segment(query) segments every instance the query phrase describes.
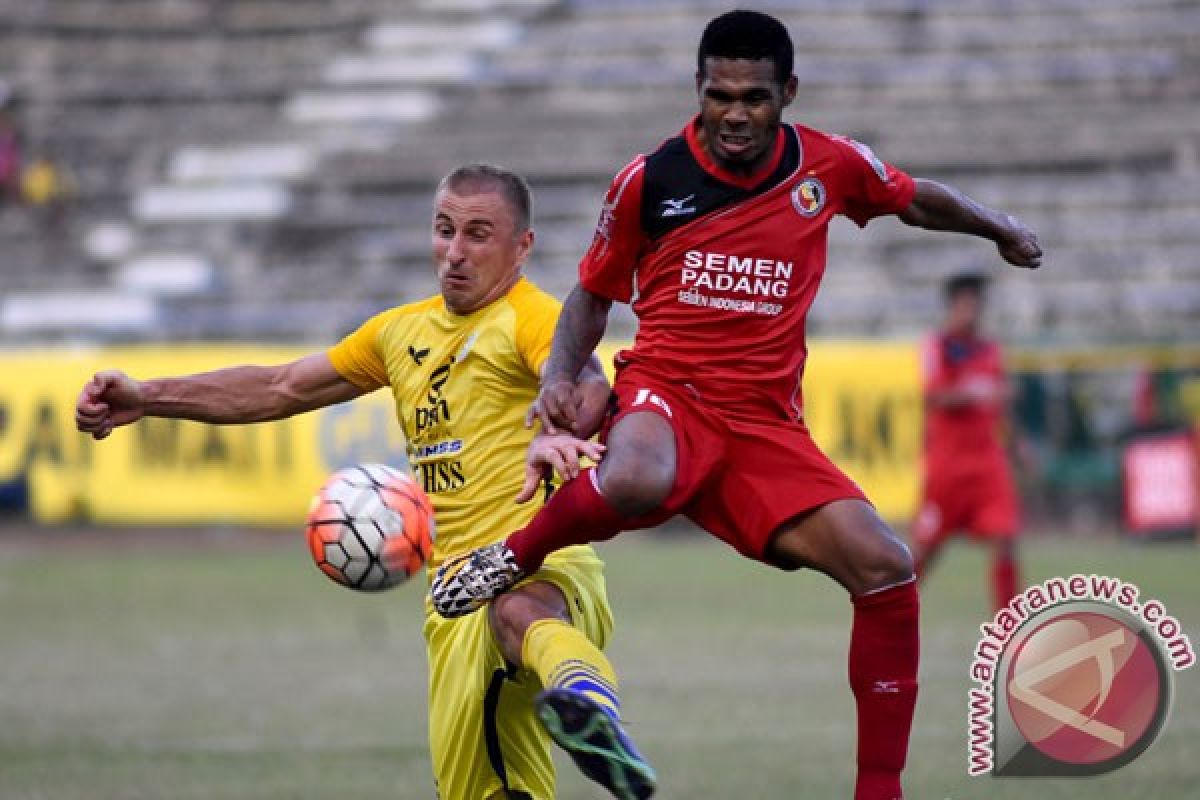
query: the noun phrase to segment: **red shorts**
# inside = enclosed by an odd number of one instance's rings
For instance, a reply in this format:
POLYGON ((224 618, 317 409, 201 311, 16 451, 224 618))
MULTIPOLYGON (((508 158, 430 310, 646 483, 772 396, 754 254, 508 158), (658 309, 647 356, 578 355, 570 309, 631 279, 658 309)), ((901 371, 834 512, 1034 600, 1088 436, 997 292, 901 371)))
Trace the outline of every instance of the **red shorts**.
POLYGON ((1011 476, 1005 471, 990 471, 973 474, 940 474, 931 469, 926 478, 922 500, 911 532, 915 541, 926 547, 933 545, 958 532, 963 532, 978 538, 1009 538, 1015 536, 1019 528, 1019 504, 1011 476))
POLYGON ((674 487, 660 509, 637 520, 637 527, 652 527, 677 514, 682 514, 747 557, 763 561, 773 533, 788 520, 839 499, 866 499, 860 488, 820 451, 803 423, 790 419, 756 417, 750 413, 731 415, 718 410, 685 385, 673 385, 647 376, 644 368, 626 367, 619 372, 614 388, 617 406, 607 421, 605 433, 625 415, 636 412, 655 412, 671 425, 676 439, 676 477, 674 487))

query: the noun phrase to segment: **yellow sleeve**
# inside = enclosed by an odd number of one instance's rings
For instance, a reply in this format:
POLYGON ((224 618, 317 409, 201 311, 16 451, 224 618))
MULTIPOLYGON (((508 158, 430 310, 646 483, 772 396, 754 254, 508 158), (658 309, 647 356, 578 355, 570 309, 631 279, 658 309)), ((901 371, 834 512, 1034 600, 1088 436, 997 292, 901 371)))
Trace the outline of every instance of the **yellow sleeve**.
POLYGON ((550 353, 555 328, 562 305, 554 298, 538 289, 533 289, 514 304, 517 316, 516 327, 516 346, 521 358, 533 375, 540 377, 542 368, 550 353))
POLYGON ((384 312, 369 319, 360 327, 329 349, 328 355, 334 368, 341 376, 361 389, 371 391, 390 384, 384 359, 379 347, 379 334, 390 313, 384 312))

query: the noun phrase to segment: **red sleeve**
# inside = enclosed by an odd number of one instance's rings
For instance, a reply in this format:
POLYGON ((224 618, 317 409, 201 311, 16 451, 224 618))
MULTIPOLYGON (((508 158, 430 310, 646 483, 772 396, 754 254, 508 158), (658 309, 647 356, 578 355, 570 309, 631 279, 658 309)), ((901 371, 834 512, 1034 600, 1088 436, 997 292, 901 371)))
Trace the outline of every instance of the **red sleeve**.
POLYGON ((639 156, 622 170, 614 179, 605 198, 593 242, 579 264, 580 284, 589 291, 617 302, 629 303, 633 295, 634 268, 647 239, 641 227, 641 203, 644 175, 644 157, 639 156))
POLYGON ((841 153, 846 177, 843 213, 862 228, 874 217, 901 212, 911 204, 915 193, 915 183, 909 175, 893 166, 880 160, 868 146, 847 137, 836 136, 832 139, 841 153))

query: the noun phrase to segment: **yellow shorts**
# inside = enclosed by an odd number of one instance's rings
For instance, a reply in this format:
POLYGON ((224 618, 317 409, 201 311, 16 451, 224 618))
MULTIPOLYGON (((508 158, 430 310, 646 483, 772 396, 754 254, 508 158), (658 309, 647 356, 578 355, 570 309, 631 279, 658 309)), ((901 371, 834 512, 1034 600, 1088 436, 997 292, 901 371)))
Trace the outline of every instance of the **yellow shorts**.
MULTIPOLYGON (((555 774, 550 752, 551 742, 533 713, 533 699, 542 688, 537 675, 523 668, 510 673, 495 640, 485 611, 449 621, 437 615, 427 601, 424 626, 430 674, 429 691, 429 738, 435 780, 440 800, 554 800, 555 774)), ((522 582, 547 581, 558 587, 567 599, 573 622, 597 647, 605 647, 612 629, 612 616, 606 594, 602 563, 590 547, 570 547, 552 554, 539 571, 522 582)))

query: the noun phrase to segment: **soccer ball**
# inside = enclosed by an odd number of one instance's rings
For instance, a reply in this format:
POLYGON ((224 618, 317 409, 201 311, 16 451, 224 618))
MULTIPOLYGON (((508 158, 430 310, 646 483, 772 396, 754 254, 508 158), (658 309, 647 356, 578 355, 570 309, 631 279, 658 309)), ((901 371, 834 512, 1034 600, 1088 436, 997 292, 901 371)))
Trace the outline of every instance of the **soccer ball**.
POLYGON ((313 499, 306 521, 306 536, 311 554, 318 568, 334 581, 349 588, 368 592, 384 590, 400 584, 419 571, 431 553, 435 527, 431 503, 421 487, 405 472, 380 464, 364 464, 337 471, 328 478, 313 499))

